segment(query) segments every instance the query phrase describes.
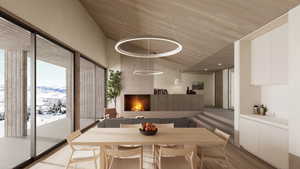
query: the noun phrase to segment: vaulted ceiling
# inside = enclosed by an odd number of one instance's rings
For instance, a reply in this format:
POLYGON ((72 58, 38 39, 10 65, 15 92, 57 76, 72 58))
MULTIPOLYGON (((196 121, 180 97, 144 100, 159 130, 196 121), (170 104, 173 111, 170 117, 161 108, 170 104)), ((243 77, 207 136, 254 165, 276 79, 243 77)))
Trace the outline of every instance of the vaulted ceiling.
MULTIPOLYGON (((168 60, 185 65, 187 71, 201 71, 205 67, 211 69, 220 69, 214 65, 220 62, 224 62, 222 66, 233 66, 233 42, 239 39, 262 26, 272 20, 282 15, 295 6, 300 3, 300 0, 80 0, 94 19, 104 32, 107 37, 117 41, 124 38, 131 36, 151 35, 169 37, 178 41, 182 44, 184 48, 182 53, 166 58, 168 60)), ((151 46, 152 51, 163 51, 170 47, 163 44, 151 46)), ((142 43, 140 47, 144 47, 142 43)))

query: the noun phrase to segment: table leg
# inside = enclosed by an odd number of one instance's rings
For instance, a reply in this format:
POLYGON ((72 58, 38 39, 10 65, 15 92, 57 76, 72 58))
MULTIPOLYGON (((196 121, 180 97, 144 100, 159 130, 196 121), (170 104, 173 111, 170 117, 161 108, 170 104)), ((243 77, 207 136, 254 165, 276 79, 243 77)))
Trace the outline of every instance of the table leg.
POLYGON ((105 157, 105 147, 106 146, 102 145, 100 147, 100 158, 99 162, 100 164, 99 165, 100 169, 105 169, 106 164, 104 163, 106 162, 105 157))
POLYGON ((192 159, 193 157, 194 169, 198 169, 200 167, 198 165, 200 161, 200 158, 198 156, 198 149, 196 144, 195 147, 193 154, 193 155, 192 159))

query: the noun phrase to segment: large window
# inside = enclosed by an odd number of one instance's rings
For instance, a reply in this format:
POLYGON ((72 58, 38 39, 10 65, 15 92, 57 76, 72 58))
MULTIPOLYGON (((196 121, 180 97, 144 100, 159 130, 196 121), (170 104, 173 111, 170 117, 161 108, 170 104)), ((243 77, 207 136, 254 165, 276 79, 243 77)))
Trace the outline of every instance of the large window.
POLYGON ((1 149, 0 158, 0 168, 3 169, 13 168, 17 164, 29 159, 31 156, 31 131, 32 127, 31 122, 31 98, 32 86, 30 82, 32 76, 31 67, 32 69, 31 48, 32 47, 31 40, 31 33, 3 19, 0 19, 0 151, 1 149))
MULTIPOLYGON (((74 53, 70 50, 39 35, 26 30, 4 19, 0 18, 0 152, 0 169, 10 169, 42 153, 63 141, 70 132, 74 130, 74 97, 74 53)), ((80 65, 80 128, 84 128, 103 116, 105 100, 104 94, 105 78, 105 70, 93 62, 82 57, 80 65)))
POLYGON ((37 43, 36 74, 36 137, 37 153, 41 153, 49 148, 65 139, 68 134, 72 131, 73 121, 73 114, 72 116, 73 108, 73 53, 39 36, 37 38, 36 45, 37 43))

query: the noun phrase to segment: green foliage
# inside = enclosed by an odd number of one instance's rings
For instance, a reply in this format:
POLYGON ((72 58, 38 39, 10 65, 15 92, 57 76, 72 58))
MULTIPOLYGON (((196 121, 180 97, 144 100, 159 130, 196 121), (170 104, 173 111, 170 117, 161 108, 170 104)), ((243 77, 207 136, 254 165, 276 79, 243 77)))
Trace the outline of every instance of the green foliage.
POLYGON ((122 87, 121 82, 121 73, 122 72, 118 71, 109 70, 109 77, 107 81, 107 96, 106 96, 109 102, 113 101, 116 108, 117 101, 117 97, 121 94, 122 87))

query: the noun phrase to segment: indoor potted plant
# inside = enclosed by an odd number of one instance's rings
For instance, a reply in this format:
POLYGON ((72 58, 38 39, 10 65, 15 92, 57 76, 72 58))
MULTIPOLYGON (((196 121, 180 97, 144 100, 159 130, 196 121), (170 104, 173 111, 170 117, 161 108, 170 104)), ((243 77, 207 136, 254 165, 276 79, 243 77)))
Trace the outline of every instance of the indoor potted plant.
POLYGON ((107 81, 107 89, 106 96, 107 94, 107 99, 109 102, 113 101, 114 105, 115 109, 116 108, 117 102, 117 97, 120 96, 122 88, 121 81, 121 71, 117 70, 116 71, 112 70, 109 70, 109 77, 107 81))

